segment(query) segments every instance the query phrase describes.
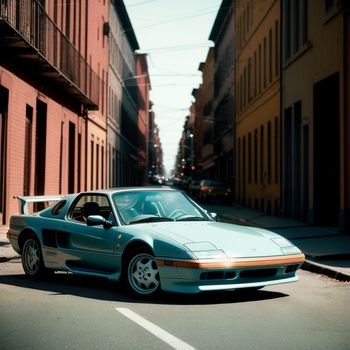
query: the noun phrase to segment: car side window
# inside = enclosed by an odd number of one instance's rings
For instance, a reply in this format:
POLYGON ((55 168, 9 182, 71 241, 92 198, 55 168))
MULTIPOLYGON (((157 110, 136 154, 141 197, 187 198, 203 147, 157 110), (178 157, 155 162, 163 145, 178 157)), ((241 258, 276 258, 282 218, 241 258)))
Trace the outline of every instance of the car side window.
POLYGON ((53 216, 54 215, 59 215, 62 211, 66 203, 66 200, 62 200, 55 204, 51 212, 53 216))
POLYGON ((70 219, 75 221, 84 222, 84 224, 87 220, 87 217, 91 215, 99 215, 105 218, 105 219, 114 223, 115 222, 114 217, 111 206, 108 199, 105 195, 90 194, 88 195, 82 195, 78 200, 73 206, 70 211, 69 216, 70 219))

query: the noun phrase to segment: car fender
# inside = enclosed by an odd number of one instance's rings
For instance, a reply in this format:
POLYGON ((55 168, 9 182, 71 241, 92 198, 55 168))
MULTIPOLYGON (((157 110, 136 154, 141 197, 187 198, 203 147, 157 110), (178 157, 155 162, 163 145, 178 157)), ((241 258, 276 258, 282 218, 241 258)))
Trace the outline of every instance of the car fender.
POLYGON ((15 250, 20 254, 21 254, 22 250, 26 237, 33 236, 38 240, 41 246, 42 246, 43 242, 42 241, 42 237, 37 231, 34 227, 28 226, 26 227, 24 227, 20 232, 17 239, 17 246, 15 250))
POLYGON ((177 259, 193 259, 194 257, 188 249, 183 245, 174 241, 169 241, 163 237, 158 238, 154 238, 146 234, 133 238, 128 241, 123 250, 123 254, 129 251, 134 247, 141 246, 146 246, 153 253, 156 258, 160 258, 171 257, 177 259))

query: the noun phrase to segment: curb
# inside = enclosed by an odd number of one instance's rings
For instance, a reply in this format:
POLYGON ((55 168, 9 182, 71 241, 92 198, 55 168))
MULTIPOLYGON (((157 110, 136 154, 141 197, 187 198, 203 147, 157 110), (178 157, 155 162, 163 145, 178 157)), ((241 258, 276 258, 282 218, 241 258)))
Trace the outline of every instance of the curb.
POLYGON ((305 261, 301 267, 301 269, 311 272, 319 274, 324 275, 333 279, 344 282, 350 282, 350 276, 345 274, 341 272, 336 271, 322 265, 312 262, 309 260, 305 260, 305 261))
POLYGON ((20 255, 15 255, 17 256, 4 257, 0 256, 0 263, 3 263, 11 261, 11 260, 20 259, 20 255))

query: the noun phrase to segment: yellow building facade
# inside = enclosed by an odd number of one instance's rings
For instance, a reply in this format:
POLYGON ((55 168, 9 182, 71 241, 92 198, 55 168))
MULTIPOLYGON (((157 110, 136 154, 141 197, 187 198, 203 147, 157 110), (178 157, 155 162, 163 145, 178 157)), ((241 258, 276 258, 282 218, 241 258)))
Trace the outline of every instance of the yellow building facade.
POLYGON ((235 40, 236 44, 235 65, 235 101, 236 123, 236 201, 246 206, 268 213, 278 214, 280 207, 280 72, 280 1, 272 0, 261 1, 247 0, 243 0, 235 2, 235 40))
POLYGON ((346 169, 348 162, 346 146, 346 127, 348 119, 345 100, 346 70, 349 65, 346 49, 349 45, 346 40, 347 22, 346 2, 338 1, 298 0, 282 2, 283 31, 282 64, 282 183, 283 211, 286 216, 318 225, 337 226, 343 227, 348 215, 348 202, 346 190, 349 182, 346 169))

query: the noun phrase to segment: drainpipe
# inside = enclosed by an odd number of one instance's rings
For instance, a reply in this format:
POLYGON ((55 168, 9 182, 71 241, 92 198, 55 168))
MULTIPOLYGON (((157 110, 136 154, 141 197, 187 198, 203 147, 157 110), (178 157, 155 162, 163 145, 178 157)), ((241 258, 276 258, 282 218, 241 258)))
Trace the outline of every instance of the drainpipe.
POLYGON ((279 33, 280 31, 279 40, 280 50, 279 54, 280 58, 279 67, 280 73, 279 71, 280 81, 280 110, 279 133, 280 134, 279 141, 279 166, 280 198, 280 202, 279 215, 281 215, 281 210, 284 217, 285 202, 284 204, 284 193, 283 162, 283 124, 284 126, 283 119, 283 95, 284 93, 283 64, 284 55, 283 50, 283 36, 284 32, 283 28, 284 24, 283 19, 283 9, 284 11, 283 5, 284 1, 280 1, 280 28, 279 33))
POLYGON ((350 25, 349 20, 350 8, 346 7, 344 1, 343 16, 343 31, 344 33, 343 40, 343 99, 344 103, 343 108, 343 114, 344 126, 343 130, 344 150, 344 174, 343 172, 344 180, 344 206, 340 221, 341 227, 342 232, 348 232, 350 225, 350 198, 349 167, 350 169, 349 150, 350 144, 346 137, 348 134, 350 127, 349 123, 350 113, 349 102, 347 98, 349 94, 349 81, 350 75, 349 68, 347 64, 350 55, 349 38, 350 25))
MULTIPOLYGON (((88 188, 87 186, 88 172, 88 121, 88 112, 87 108, 83 107, 83 112, 82 110, 83 117, 85 121, 85 189, 87 192, 88 188)), ((88 0, 86 0, 85 3, 85 8, 86 12, 85 19, 85 62, 88 62, 88 16, 88 0)), ((86 65, 86 77, 88 76, 87 72, 88 68, 86 65)), ((87 80, 86 79, 86 84, 88 84, 87 80)))

